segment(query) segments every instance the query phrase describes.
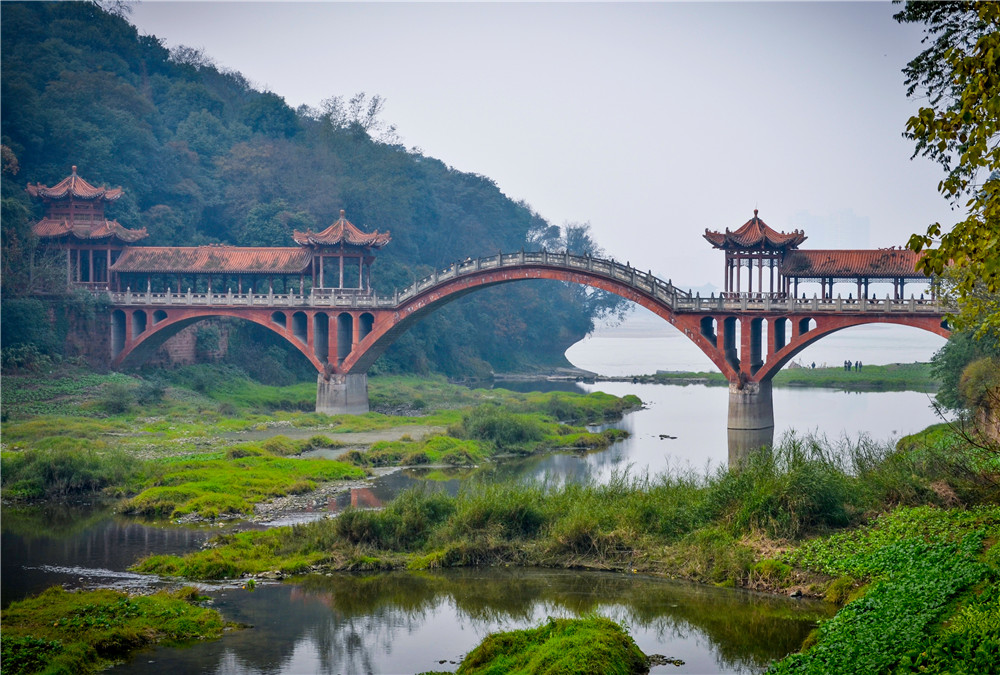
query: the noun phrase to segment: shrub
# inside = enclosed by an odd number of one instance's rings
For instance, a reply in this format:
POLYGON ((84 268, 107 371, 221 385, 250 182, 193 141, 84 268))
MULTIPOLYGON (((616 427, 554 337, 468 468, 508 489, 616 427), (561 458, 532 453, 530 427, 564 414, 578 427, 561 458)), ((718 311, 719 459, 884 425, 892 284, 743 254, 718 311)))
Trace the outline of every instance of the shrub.
POLYGON ((112 414, 119 414, 127 412, 132 406, 134 399, 134 395, 131 386, 123 382, 117 381, 107 383, 104 388, 101 396, 100 403, 103 409, 112 414))
POLYGON ((449 435, 486 441, 492 443, 499 449, 514 449, 527 443, 540 441, 544 435, 544 430, 541 424, 530 415, 513 413, 501 406, 492 404, 483 404, 463 416, 460 424, 449 428, 449 435))

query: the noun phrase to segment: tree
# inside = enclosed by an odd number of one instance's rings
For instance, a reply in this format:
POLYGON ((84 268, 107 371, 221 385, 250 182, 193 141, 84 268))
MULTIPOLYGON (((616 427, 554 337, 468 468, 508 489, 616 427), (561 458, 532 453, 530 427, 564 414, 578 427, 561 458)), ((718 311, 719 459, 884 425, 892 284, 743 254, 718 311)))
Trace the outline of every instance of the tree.
POLYGON ((930 224, 924 234, 914 234, 907 243, 912 250, 923 253, 917 267, 929 274, 939 275, 949 266, 960 310, 955 322, 961 327, 979 323, 978 337, 1000 328, 1000 229, 1000 57, 1000 3, 960 0, 949 2, 907 2, 903 10, 893 17, 900 23, 925 23, 924 43, 930 45, 905 67, 907 96, 925 98, 927 104, 908 120, 905 136, 916 142, 914 156, 921 155, 940 163, 946 174, 937 189, 955 208, 966 209, 966 216, 946 232, 940 223, 930 224))

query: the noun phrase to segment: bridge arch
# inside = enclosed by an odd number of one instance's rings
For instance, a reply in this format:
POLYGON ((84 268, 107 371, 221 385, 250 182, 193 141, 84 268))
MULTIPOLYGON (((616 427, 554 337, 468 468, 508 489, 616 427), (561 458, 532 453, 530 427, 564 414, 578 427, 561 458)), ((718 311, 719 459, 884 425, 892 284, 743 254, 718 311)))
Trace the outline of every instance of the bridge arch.
POLYGON ((361 317, 361 338, 355 349, 343 359, 337 372, 346 373, 364 373, 387 348, 417 321, 447 304, 476 291, 502 284, 520 281, 544 279, 582 284, 613 293, 647 308, 687 335, 725 372, 727 364, 715 352, 714 346, 701 331, 697 318, 676 314, 672 308, 672 296, 658 297, 657 289, 663 290, 651 276, 646 290, 629 281, 612 278, 605 274, 583 269, 568 269, 552 265, 526 263, 522 265, 472 271, 442 281, 423 290, 402 302, 392 310, 374 313, 372 325, 366 331, 365 316, 361 317))
POLYGON ((112 367, 125 368, 138 366, 152 356, 169 339, 185 328, 205 319, 227 317, 241 319, 255 323, 281 336, 308 359, 319 372, 323 372, 325 363, 311 351, 305 341, 297 339, 291 332, 272 320, 270 311, 250 313, 234 308, 218 308, 210 311, 200 310, 155 310, 153 325, 138 332, 134 330, 140 322, 134 317, 141 312, 144 318, 146 311, 137 310, 128 316, 120 308, 112 311, 112 367), (130 321, 133 330, 130 334, 126 329, 126 321, 130 321))
POLYGON ((857 317, 822 317, 809 319, 814 325, 811 329, 799 335, 798 339, 778 350, 771 356, 758 373, 757 379, 772 379, 783 366, 808 347, 823 338, 845 329, 876 324, 889 324, 921 329, 946 338, 950 335, 950 331, 938 317, 895 317, 889 316, 876 319, 857 317))

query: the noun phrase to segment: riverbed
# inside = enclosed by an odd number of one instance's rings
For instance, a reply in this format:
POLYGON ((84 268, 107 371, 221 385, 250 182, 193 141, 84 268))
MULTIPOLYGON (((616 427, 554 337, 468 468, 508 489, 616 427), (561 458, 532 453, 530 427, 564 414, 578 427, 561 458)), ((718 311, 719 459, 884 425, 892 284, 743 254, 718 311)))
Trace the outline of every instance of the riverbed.
MULTIPOLYGON (((695 585, 629 574, 555 570, 490 568, 365 575, 343 574, 306 578, 294 584, 263 583, 251 592, 238 583, 202 585, 226 619, 254 626, 218 640, 181 649, 158 648, 142 654, 113 672, 287 673, 411 673, 426 670, 454 670, 461 658, 489 632, 536 625, 550 616, 576 616, 596 611, 625 623, 643 651, 685 661, 683 666, 657 666, 653 672, 692 673, 758 673, 767 663, 796 649, 819 619, 830 616, 835 608, 819 602, 695 585)), ((126 572, 140 556, 198 550, 211 535, 242 525, 205 526, 151 525, 119 516, 107 506, 87 504, 26 509, 4 506, 2 524, 2 605, 56 583, 73 588, 113 587, 143 591, 176 582, 126 572)), ((701 385, 637 385, 605 382, 598 385, 558 385, 639 396, 646 404, 614 425, 629 430, 631 437, 599 452, 555 454, 509 461, 489 471, 492 477, 524 480, 607 482, 615 475, 652 476, 665 471, 705 472, 723 469, 731 456, 726 425, 727 388, 701 385)), ((822 389, 774 389, 775 436, 813 434, 848 443, 863 435, 888 444, 937 421, 927 394, 908 392, 848 393, 822 389)), ((333 516, 348 506, 377 508, 403 490, 416 485, 456 492, 475 471, 431 469, 393 471, 348 491, 315 499, 276 524, 333 516)), ((613 348, 628 351, 631 342, 613 348)))

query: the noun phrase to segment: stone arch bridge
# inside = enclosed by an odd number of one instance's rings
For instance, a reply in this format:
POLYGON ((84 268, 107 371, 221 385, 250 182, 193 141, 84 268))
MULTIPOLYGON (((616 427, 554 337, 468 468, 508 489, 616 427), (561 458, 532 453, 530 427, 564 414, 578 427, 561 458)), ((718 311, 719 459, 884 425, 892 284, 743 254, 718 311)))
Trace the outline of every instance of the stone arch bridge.
POLYGON ((111 292, 112 306, 111 345, 114 368, 139 364, 180 329, 208 317, 236 317, 257 323, 282 336, 309 359, 318 372, 317 412, 367 412, 367 370, 379 355, 414 322, 447 303, 482 288, 526 279, 549 279, 586 285, 617 294, 650 310, 682 332, 706 354, 730 382, 729 429, 765 429, 774 426, 770 379, 793 357, 815 341, 843 328, 876 323, 898 324, 923 329, 945 337, 950 333, 943 319, 948 309, 935 299, 854 299, 775 297, 769 294, 727 294, 703 299, 649 274, 611 260, 561 253, 521 252, 460 261, 391 296, 326 293, 239 293, 111 292))

